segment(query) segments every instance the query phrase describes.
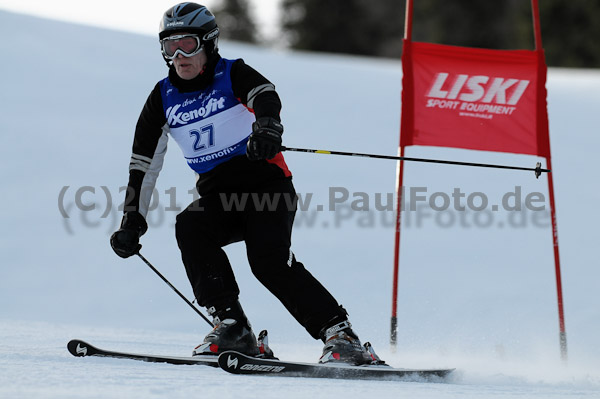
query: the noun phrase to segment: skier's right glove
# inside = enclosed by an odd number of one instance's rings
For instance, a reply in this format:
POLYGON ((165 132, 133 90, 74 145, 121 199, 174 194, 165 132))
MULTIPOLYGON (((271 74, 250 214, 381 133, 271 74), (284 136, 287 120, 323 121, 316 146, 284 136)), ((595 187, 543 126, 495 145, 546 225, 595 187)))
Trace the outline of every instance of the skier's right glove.
POLYGON ((148 227, 144 217, 138 211, 131 211, 125 213, 122 220, 120 228, 111 236, 110 241, 111 247, 117 255, 123 258, 127 258, 137 253, 141 247, 139 243, 139 238, 146 232, 148 227))
POLYGON ((281 151, 283 128, 282 124, 274 118, 270 117, 262 117, 252 124, 253 133, 249 137, 246 154, 251 161, 264 160, 264 159, 268 160, 273 158, 281 151))

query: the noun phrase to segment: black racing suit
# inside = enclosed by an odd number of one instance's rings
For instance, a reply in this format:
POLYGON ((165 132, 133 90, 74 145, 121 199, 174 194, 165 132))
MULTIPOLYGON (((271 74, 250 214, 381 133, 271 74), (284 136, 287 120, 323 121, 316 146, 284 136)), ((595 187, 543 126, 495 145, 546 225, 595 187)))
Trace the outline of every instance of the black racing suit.
MULTIPOLYGON (((295 258, 291 251, 291 232, 296 209, 296 196, 291 176, 280 153, 278 162, 264 160, 251 161, 244 155, 236 156, 197 176, 197 191, 201 196, 177 216, 176 236, 186 271, 199 305, 208 307, 238 299, 239 291, 230 262, 222 248, 230 243, 245 241, 248 260, 254 275, 317 340, 320 331, 334 320, 346 320, 346 313, 333 297, 295 258)), ((126 211, 134 210, 146 214, 149 197, 156 180, 166 148, 166 140, 163 149, 164 128, 167 122, 161 91, 158 83, 149 96, 140 115, 136 128, 127 194, 125 202, 126 211)), ((236 98, 259 118, 266 116, 279 120, 281 105, 279 97, 269 81, 240 59, 233 64, 230 71, 231 87, 236 98), (256 90, 269 86, 272 90, 256 90)), ((197 78, 187 81, 179 78, 171 66, 169 74, 170 83, 181 92, 193 92, 205 90, 210 86, 219 55, 209 58, 206 69, 197 78)))

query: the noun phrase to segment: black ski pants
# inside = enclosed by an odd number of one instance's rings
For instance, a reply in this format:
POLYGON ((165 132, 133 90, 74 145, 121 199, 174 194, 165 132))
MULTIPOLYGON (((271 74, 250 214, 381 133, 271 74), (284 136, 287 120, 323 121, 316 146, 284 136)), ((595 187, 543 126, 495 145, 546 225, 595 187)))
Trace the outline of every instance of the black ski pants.
POLYGON ((290 248, 292 228, 296 210, 296 194, 291 179, 280 179, 255 193, 217 193, 204 196, 195 201, 176 217, 176 236, 184 264, 196 298, 201 306, 209 307, 219 303, 237 300, 240 292, 228 257, 222 248, 231 243, 242 241, 246 243, 247 257, 253 274, 271 293, 275 295, 300 324, 304 326, 311 336, 318 340, 320 330, 335 320, 346 320, 346 312, 328 291, 295 258, 290 248))

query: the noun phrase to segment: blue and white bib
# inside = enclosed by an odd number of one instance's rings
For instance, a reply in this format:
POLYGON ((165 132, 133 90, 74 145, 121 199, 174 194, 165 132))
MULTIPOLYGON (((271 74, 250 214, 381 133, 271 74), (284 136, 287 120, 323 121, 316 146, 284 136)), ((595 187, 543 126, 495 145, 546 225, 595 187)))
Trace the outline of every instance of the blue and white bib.
POLYGON ((171 135, 180 147, 189 166, 199 174, 207 172, 216 166, 236 156, 245 154, 247 141, 252 130, 251 126, 255 119, 254 115, 233 95, 230 72, 234 60, 221 59, 215 68, 215 75, 212 84, 204 90, 187 93, 182 93, 166 78, 160 82, 163 107, 171 135))

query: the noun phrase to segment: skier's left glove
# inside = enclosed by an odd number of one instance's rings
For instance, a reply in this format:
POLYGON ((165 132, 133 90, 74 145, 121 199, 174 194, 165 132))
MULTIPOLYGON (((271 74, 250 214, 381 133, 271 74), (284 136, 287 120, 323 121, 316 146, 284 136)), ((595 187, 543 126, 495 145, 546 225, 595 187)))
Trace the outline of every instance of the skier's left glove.
POLYGON ((141 247, 139 243, 139 238, 146 232, 148 227, 144 217, 138 211, 131 211, 125 213, 122 220, 120 228, 111 236, 110 241, 111 247, 117 255, 123 258, 127 258, 137 253, 141 247))
POLYGON ((253 132, 250 136, 248 141, 246 154, 249 159, 254 161, 273 158, 281 151, 283 128, 282 124, 274 118, 270 117, 262 117, 252 124, 252 128, 253 132))

